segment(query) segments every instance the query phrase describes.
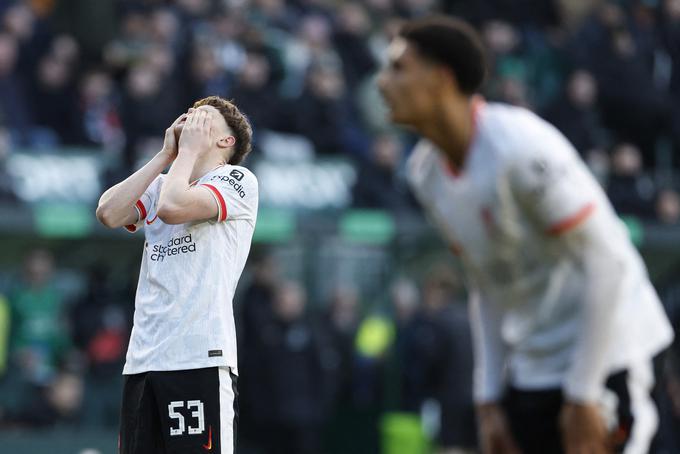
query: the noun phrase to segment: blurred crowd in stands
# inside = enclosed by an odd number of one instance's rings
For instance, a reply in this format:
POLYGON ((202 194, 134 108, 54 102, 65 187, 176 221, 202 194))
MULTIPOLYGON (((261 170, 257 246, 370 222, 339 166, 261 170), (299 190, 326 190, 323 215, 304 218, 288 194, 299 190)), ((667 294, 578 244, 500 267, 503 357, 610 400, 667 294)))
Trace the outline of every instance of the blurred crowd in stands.
MULTIPOLYGON (((529 107, 562 129, 598 175, 620 213, 675 224, 680 218, 680 200, 675 177, 680 146, 680 0, 483 0, 472 2, 460 0, 286 0, 4 0, 0 2, 0 169, 13 149, 54 150, 62 146, 94 147, 111 166, 110 179, 119 178, 159 148, 163 130, 196 99, 213 93, 233 99, 252 119, 257 139, 271 132, 301 137, 318 156, 342 156, 353 160, 361 171, 354 197, 355 206, 400 209, 411 207, 403 186, 403 164, 414 138, 389 126, 372 79, 385 57, 385 48, 402 20, 440 10, 466 18, 479 29, 488 47, 491 70, 485 89, 486 98, 529 107)), ((0 193, 11 199, 11 188, 0 178, 0 193)))
MULTIPOLYGON (((450 263, 433 263, 420 282, 396 275, 384 295, 368 301, 351 282, 338 282, 326 298, 312 302, 301 281, 287 277, 283 264, 266 248, 257 247, 251 257, 235 303, 239 344, 239 420, 240 454, 369 454, 460 453, 475 452, 476 434, 471 388, 472 372, 471 343, 464 292, 450 263)), ((136 278, 131 270, 129 278, 115 284, 104 267, 92 267, 83 290, 68 299, 60 288, 53 257, 47 250, 34 250, 26 256, 22 269, 8 284, 6 297, 0 297, 0 429, 93 428, 118 428, 122 367, 131 325, 136 278)), ((661 454, 680 450, 680 347, 677 343, 666 355, 656 394, 660 409, 661 454)), ((676 331, 680 326, 680 284, 674 279, 660 285, 661 294, 676 331)))

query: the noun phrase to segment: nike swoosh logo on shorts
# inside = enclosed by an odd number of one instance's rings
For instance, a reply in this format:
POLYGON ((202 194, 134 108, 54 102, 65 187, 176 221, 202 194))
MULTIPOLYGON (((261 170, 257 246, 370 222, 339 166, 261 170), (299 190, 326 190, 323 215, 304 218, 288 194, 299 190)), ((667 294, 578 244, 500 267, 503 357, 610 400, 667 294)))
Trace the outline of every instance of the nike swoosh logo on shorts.
POLYGON ((210 425, 209 428, 208 443, 203 445, 202 445, 205 450, 208 451, 212 450, 212 430, 210 425))

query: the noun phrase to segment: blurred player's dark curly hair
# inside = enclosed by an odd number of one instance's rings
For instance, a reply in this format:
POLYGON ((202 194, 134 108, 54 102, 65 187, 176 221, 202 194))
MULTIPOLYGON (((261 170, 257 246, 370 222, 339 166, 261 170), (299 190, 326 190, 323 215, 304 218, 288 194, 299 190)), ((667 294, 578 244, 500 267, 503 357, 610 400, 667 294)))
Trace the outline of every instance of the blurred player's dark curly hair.
POLYGON ((469 96, 479 90, 486 76, 487 66, 485 51, 480 37, 472 26, 461 20, 440 15, 427 17, 406 22, 399 31, 399 35, 415 46, 419 53, 426 58, 449 67, 453 71, 461 91, 469 96))
POLYGON ((216 108, 221 114, 235 137, 234 153, 228 163, 234 165, 239 164, 251 150, 252 128, 246 116, 231 102, 218 96, 210 96, 199 100, 194 103, 193 108, 197 108, 201 106, 208 105, 216 108))

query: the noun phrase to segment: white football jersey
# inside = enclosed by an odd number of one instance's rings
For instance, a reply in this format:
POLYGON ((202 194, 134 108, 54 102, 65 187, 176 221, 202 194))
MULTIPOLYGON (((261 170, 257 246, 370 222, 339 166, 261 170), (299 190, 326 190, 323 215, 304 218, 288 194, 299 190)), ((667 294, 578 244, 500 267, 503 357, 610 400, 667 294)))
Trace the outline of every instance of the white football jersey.
POLYGON ((174 225, 165 224, 158 218, 156 210, 164 175, 157 177, 137 203, 139 218, 137 224, 125 227, 132 232, 144 226, 145 242, 135 303, 134 323, 123 373, 132 374, 150 371, 181 370, 227 365, 237 374, 236 340, 232 300, 249 252, 256 222, 258 206, 258 184, 256 178, 247 168, 224 164, 200 178, 195 184, 204 186, 214 197, 219 207, 217 218, 213 220, 174 225))
MULTIPOLYGON (((570 365, 580 327, 579 318, 586 288, 584 271, 560 240, 560 235, 586 220, 604 223, 609 234, 607 239, 621 253, 625 288, 613 314, 615 346, 607 355, 607 371, 623 367, 638 358, 649 358, 671 342, 672 331, 640 257, 628 237, 626 228, 616 215, 603 191, 569 142, 553 127, 528 110, 501 104, 492 103, 479 106, 476 113, 475 134, 463 169, 458 173, 451 169, 445 156, 426 140, 420 141, 408 162, 408 178, 417 197, 452 249, 460 255, 472 289, 480 295, 486 319, 496 319, 504 349, 497 362, 507 361, 506 379, 519 388, 536 389, 562 386, 570 365)), ((475 370, 475 396, 479 400, 497 398, 503 384, 482 378, 490 372, 475 370)), ((472 314, 473 329, 486 335, 490 329, 485 322, 472 314)), ((500 375, 502 366, 487 360, 486 367, 499 367, 491 375, 500 375)))

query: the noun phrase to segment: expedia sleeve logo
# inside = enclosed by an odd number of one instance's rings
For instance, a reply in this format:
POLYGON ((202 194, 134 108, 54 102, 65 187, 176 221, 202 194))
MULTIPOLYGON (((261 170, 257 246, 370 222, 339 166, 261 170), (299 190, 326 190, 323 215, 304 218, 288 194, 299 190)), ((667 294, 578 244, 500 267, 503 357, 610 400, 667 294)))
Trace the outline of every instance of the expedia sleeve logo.
POLYGON ((162 262, 167 257, 196 252, 196 245, 192 238, 191 233, 185 236, 177 237, 171 239, 166 242, 153 245, 151 253, 149 257, 151 261, 158 261, 162 262))
POLYGON ((210 181, 220 181, 232 187, 236 192, 240 198, 245 198, 246 194, 243 186, 239 181, 243 180, 244 175, 242 171, 236 170, 232 170, 228 176, 224 175, 216 175, 210 178, 210 181))

